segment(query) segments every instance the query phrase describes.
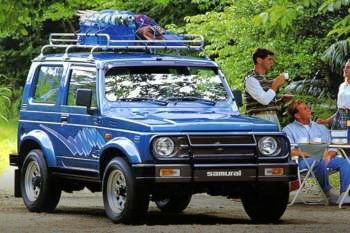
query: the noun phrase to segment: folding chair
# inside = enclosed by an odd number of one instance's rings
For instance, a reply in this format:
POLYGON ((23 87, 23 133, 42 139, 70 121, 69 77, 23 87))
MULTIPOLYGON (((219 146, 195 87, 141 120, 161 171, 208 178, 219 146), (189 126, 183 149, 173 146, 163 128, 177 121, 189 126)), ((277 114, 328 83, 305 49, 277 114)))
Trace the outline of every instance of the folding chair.
MULTIPOLYGON (((346 203, 350 203, 350 198, 349 194, 350 190, 350 185, 349 185, 346 190, 346 191, 341 194, 337 202, 340 209, 341 207, 342 209, 342 205, 346 203)), ((350 165, 350 159, 346 152, 343 148, 339 147, 338 148, 338 152, 340 152, 340 156, 341 154, 344 159, 345 157, 346 163, 347 161, 350 165)), ((344 148, 346 148, 345 146, 344 148)))
MULTIPOLYGON (((289 205, 293 205, 298 198, 305 204, 318 204, 323 203, 327 206, 329 204, 328 199, 321 187, 315 175, 313 170, 316 166, 316 162, 321 159, 325 150, 329 146, 326 144, 319 145, 303 144, 297 144, 296 146, 301 152, 301 159, 304 160, 307 168, 305 169, 299 169, 298 165, 298 172, 299 188, 296 193, 289 205), (309 152, 316 159, 311 165, 306 161, 306 157, 304 155, 305 152, 309 152), (312 196, 312 198, 309 197, 312 196)), ((293 158, 297 163, 299 162, 299 158, 293 158)))

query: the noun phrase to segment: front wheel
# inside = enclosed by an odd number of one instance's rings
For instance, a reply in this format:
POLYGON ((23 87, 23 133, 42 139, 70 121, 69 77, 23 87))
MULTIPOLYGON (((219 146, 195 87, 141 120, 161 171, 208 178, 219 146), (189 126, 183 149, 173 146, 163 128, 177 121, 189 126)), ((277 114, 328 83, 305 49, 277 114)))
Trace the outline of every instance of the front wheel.
POLYGON ((42 151, 38 149, 34 149, 29 152, 26 157, 23 164, 21 172, 21 192, 25 206, 32 212, 49 212, 53 211, 56 207, 59 201, 61 194, 61 190, 57 184, 54 178, 49 174, 46 162, 44 157, 42 151))
POLYGON ((241 198, 244 208, 246 212, 252 220, 256 222, 269 223, 277 222, 281 217, 285 211, 288 204, 289 192, 289 188, 288 183, 283 182, 279 183, 267 183, 248 186, 241 198))
POLYGON ((117 223, 121 222, 128 223, 136 223, 141 221, 147 212, 149 201, 149 194, 145 186, 141 184, 137 184, 135 179, 132 174, 130 167, 126 161, 122 158, 114 158, 106 167, 103 178, 103 198, 106 214, 113 222, 117 223))

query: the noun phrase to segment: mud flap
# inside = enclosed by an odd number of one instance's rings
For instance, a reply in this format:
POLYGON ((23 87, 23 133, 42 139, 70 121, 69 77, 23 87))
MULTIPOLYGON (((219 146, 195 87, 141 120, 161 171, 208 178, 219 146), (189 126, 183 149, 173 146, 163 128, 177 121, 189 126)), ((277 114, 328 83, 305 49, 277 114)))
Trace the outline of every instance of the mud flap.
POLYGON ((16 169, 15 171, 14 182, 14 196, 17 197, 23 197, 21 196, 20 179, 20 169, 16 169))

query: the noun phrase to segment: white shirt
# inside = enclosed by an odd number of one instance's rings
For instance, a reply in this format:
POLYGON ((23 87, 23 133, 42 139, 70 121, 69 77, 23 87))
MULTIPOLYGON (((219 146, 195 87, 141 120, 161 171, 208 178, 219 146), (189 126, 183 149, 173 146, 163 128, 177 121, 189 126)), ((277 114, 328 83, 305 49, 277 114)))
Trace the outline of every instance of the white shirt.
POLYGON ((337 106, 339 108, 343 108, 350 109, 350 85, 349 83, 345 81, 339 87, 338 93, 337 106))
POLYGON ((311 128, 309 124, 303 124, 304 128, 307 128, 305 129, 309 132, 311 128))
POLYGON ((252 76, 248 76, 245 80, 245 88, 246 90, 249 94, 253 98, 260 103, 264 105, 268 105, 273 99, 276 95, 275 91, 274 91, 271 89, 270 89, 266 91, 265 92, 260 83, 257 79, 252 76))

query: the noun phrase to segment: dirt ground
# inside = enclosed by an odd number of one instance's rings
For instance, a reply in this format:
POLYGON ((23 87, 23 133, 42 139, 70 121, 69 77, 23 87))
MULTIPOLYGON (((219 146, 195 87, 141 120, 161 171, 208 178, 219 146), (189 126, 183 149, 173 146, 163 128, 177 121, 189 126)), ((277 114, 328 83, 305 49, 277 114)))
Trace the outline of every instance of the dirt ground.
POLYGON ((149 213, 144 225, 134 225, 114 224, 104 214, 102 197, 101 193, 92 193, 86 190, 70 194, 64 193, 58 206, 54 213, 31 213, 25 208, 22 199, 13 198, 12 177, 10 170, 0 176, 0 233, 15 232, 95 232, 209 232, 279 232, 283 233, 290 232, 338 232, 349 232, 350 226, 350 205, 340 209, 336 206, 304 205, 299 204, 289 207, 278 224, 272 224, 258 225, 251 223, 244 211, 240 201, 227 199, 223 197, 214 197, 203 194, 194 195, 189 207, 181 214, 163 214, 156 207, 154 203, 150 204, 149 213))

